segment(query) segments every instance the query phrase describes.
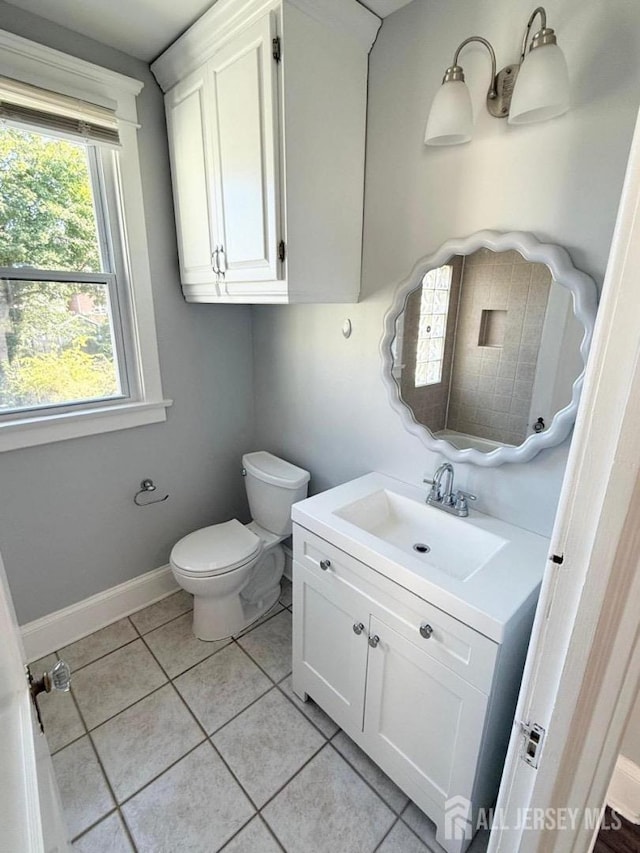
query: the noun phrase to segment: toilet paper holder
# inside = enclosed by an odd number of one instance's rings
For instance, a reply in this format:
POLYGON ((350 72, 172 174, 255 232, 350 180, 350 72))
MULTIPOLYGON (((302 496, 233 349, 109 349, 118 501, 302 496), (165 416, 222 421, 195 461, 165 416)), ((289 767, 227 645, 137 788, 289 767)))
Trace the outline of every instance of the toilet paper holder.
POLYGON ((151 500, 140 502, 139 497, 144 494, 156 491, 157 488, 152 479, 147 478, 141 481, 141 482, 139 491, 135 493, 133 500, 136 505, 142 507, 166 501, 169 497, 168 492, 164 497, 151 500))

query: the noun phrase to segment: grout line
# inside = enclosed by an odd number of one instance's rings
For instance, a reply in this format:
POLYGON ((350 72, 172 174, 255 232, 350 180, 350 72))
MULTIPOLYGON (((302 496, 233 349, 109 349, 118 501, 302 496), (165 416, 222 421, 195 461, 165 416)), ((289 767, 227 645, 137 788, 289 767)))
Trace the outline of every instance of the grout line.
POLYGON ((193 613, 193 604, 189 608, 168 618, 164 621, 144 631, 137 628, 133 622, 134 627, 141 637, 144 637, 159 630, 176 621, 184 617, 188 614, 193 613))
POLYGON ((158 773, 145 783, 137 790, 122 800, 117 806, 120 810, 143 791, 155 782, 162 776, 174 767, 184 759, 196 750, 206 744, 210 745, 208 739, 205 738, 196 744, 188 749, 185 753, 165 767, 162 771, 158 773))
MULTIPOLYGON (((170 682, 166 681, 150 691, 143 696, 139 698, 122 708, 112 715, 94 726, 86 729, 88 735, 94 732, 99 728, 117 717, 125 711, 128 710, 146 699, 150 696, 160 691, 164 687, 170 682)), ((86 723, 84 720, 84 716, 82 716, 83 721, 86 727, 86 723)))
POLYGON ((216 851, 212 851, 212 853, 222 853, 237 837, 253 820, 259 817, 258 812, 256 812, 246 821, 223 843, 222 847, 217 848, 216 851))
POLYGON ((74 843, 86 835, 103 821, 117 813, 118 811, 117 807, 114 807, 91 824, 85 829, 84 829, 78 834, 69 839, 70 843, 74 843))
MULTIPOLYGON (((134 638, 123 643, 89 661, 78 666, 72 667, 71 672, 72 676, 81 671, 114 653, 136 642, 140 639, 139 636, 135 636, 134 638)), ((60 659, 64 659, 64 649, 56 650, 56 653, 60 659)))
MULTIPOLYGON (((174 675, 171 675, 158 656, 147 642, 146 638, 158 628, 139 636, 158 664, 168 679, 172 681, 183 675, 196 667, 233 643, 237 642, 235 637, 224 638, 226 641, 224 645, 217 648, 206 656, 184 669, 174 675)), ((267 622, 279 613, 283 612, 283 610, 279 610, 254 627, 259 627, 267 622)), ((264 669, 251 658, 251 659, 273 683, 273 680, 264 669)), ((182 615, 170 620, 165 625, 187 614, 180 614, 182 615)), ((253 627, 249 630, 247 630, 246 634, 242 634, 242 638, 255 629, 253 627)), ((247 652, 240 646, 245 653, 247 652)), ((158 626, 162 628, 166 626, 158 626)), ((212 641, 215 642, 222 642, 220 641, 212 641)))
POLYGON ((406 820, 404 816, 411 806, 415 804, 418 809, 420 808, 410 799, 409 801, 401 813, 400 817, 403 823, 413 834, 427 849, 427 853, 434 853, 434 851, 410 824, 406 820))
MULTIPOLYGON (((204 657, 174 675, 170 674, 167 668, 158 655, 147 642, 146 638, 151 632, 140 637, 145 646, 170 682, 176 679, 212 657, 220 651, 229 646, 232 641, 232 639, 211 651, 204 657)), ((220 641, 212 641, 215 642, 222 642, 220 641)))
MULTIPOLYGON (((160 603, 161 602, 155 602, 155 603, 139 609, 140 610, 135 611, 127 617, 130 621, 136 631, 141 637, 156 630, 185 615, 193 610, 193 601, 187 609, 166 619, 166 621, 160 623, 145 631, 140 630, 133 621, 131 617, 135 616, 143 611, 160 603)), ((161 601, 165 601, 172 596, 168 596, 164 599, 159 600, 161 601)), ((175 593, 170 594, 172 595, 178 594, 179 590, 175 593)))
MULTIPOLYGON (((92 749, 107 788, 114 804, 114 811, 118 809, 118 802, 111 784, 101 760, 94 742, 90 734, 87 734, 88 741, 92 749)), ((110 812, 102 816, 103 819, 110 814, 112 810, 110 812)))
MULTIPOLYGON (((240 649, 244 652, 251 661, 269 680, 276 687, 280 682, 275 680, 275 678, 269 674, 269 673, 252 655, 249 651, 242 646, 239 642, 234 640, 237 644, 240 649)), ((287 678, 291 674, 291 670, 280 679, 281 681, 287 678)))
POLYGON ((280 842, 275 833, 269 824, 260 812, 258 818, 264 827, 265 826, 268 831, 275 842, 282 851, 286 853, 284 846, 280 842))
POLYGON ((282 686, 283 682, 290 676, 285 676, 285 678, 278 682, 277 687, 280 691, 299 713, 301 713, 304 717, 324 738, 328 743, 338 732, 331 736, 326 735, 314 721, 302 710, 298 707, 293 697, 288 694, 282 686))
MULTIPOLYGON (((246 710, 266 696, 274 688, 273 684, 262 693, 239 711, 215 729, 210 734, 205 727, 173 681, 169 681, 188 711, 204 734, 205 739, 209 739, 223 728, 242 714, 246 710)), ((223 648, 228 648, 233 644, 229 644, 223 648)))
MULTIPOLYGON (((214 750, 224 764, 231 775, 255 809, 258 815, 304 768, 326 745, 326 741, 317 748, 314 752, 293 775, 286 780, 268 799, 262 806, 258 806, 224 756, 212 740, 213 735, 210 735, 209 741, 214 750)), ((277 689, 277 685, 273 685, 269 690, 229 720, 214 733, 218 732, 250 707, 259 701, 270 692, 277 689)))
POLYGON ((228 725, 234 721, 246 711, 256 704, 271 692, 276 689, 274 685, 271 685, 262 693, 258 697, 254 699, 247 705, 211 732, 207 734, 207 738, 211 738, 217 734, 228 725))
MULTIPOLYGON (((82 723, 87 731, 86 736, 95 756, 104 781, 115 805, 115 810, 119 811, 118 801, 101 759, 94 741, 87 727, 85 718, 75 697, 73 697, 82 723)), ((108 816, 112 812, 110 812, 102 816, 101 820, 108 816)), ((133 848, 135 853, 136 849, 135 844, 133 848)))
POLYGON ((287 781, 280 786, 259 809, 260 814, 299 774, 329 745, 326 741, 318 747, 309 758, 304 761, 304 762, 292 776, 287 779, 287 781))
MULTIPOLYGON (((269 679, 276 686, 281 682, 285 680, 288 676, 292 674, 292 670, 289 671, 277 681, 253 656, 250 652, 241 645, 240 641, 250 634, 252 632, 248 632, 234 639, 234 640, 242 650, 250 659, 269 679)), ((277 616, 285 612, 288 608, 283 608, 272 616, 260 623, 256 628, 261 627, 276 616, 277 616)))
POLYGON ((286 608, 278 599, 269 610, 237 634, 232 636, 232 639, 236 641, 243 638, 258 628, 265 624, 273 618, 283 612, 286 608), (279 606, 278 610, 274 609, 279 606))
POLYGON ((137 853, 138 849, 134 839, 133 834, 125 818, 124 814, 118 806, 118 814, 124 827, 127 836, 132 847, 133 853, 137 853))
MULTIPOLYGON (((54 750, 50 750, 51 757, 58 755, 61 751, 72 745, 76 743, 88 734, 88 731, 83 731, 82 734, 74 738, 60 747, 54 750)), ((45 729, 45 736, 46 734, 46 727, 45 729)))
POLYGON ((385 841, 391 833, 394 828, 401 819, 398 815, 388 830, 384 835, 375 849, 373 853, 378 853, 382 847, 385 841))
POLYGON ((260 809, 256 804, 254 800, 245 788, 225 758, 220 751, 215 745, 209 737, 208 741, 216 754, 222 762, 229 773, 247 798, 249 802, 256 812, 252 817, 259 813, 260 809))
POLYGON ((410 803, 405 804, 399 811, 389 804, 385 798, 351 761, 344 755, 340 751, 334 744, 333 740, 344 730, 340 730, 334 734, 329 743, 329 744, 335 751, 359 777, 378 797, 382 802, 395 816, 399 817, 409 804, 410 803))
POLYGON ((172 680, 169 683, 188 712, 204 735, 205 740, 209 738, 209 736, 204 726, 189 705, 172 680))

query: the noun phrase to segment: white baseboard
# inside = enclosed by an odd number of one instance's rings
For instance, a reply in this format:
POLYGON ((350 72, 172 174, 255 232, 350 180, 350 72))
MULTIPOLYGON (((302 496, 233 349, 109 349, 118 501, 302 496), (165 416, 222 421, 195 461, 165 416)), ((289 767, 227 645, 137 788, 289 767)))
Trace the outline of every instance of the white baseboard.
POLYGON ((616 764, 607 795, 607 804, 615 811, 629 821, 635 824, 640 824, 640 767, 623 755, 619 755, 616 764))
POLYGON ((32 661, 61 648, 109 624, 159 600, 177 591, 179 588, 168 565, 151 571, 20 627, 27 660, 32 661))

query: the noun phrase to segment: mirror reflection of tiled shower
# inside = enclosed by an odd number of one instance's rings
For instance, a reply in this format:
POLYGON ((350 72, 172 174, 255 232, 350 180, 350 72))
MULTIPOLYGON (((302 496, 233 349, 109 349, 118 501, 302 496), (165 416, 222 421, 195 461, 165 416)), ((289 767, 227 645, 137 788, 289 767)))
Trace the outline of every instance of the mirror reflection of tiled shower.
POLYGON ((467 257, 457 256, 425 275, 419 287, 409 294, 404 310, 397 320, 394 356, 394 375, 400 386, 402 399, 412 410, 417 421, 429 427, 431 432, 461 446, 475 446, 487 452, 501 445, 519 445, 534 431, 536 422, 549 426, 556 412, 570 403, 573 383, 580 372, 580 326, 572 312, 570 291, 554 283, 547 265, 530 262, 516 251, 495 252, 483 247, 467 257))
POLYGON ((527 437, 533 388, 551 281, 550 271, 545 265, 528 262, 516 251, 497 253, 482 249, 465 258, 451 381, 451 396, 447 424, 449 429, 517 446, 527 437))

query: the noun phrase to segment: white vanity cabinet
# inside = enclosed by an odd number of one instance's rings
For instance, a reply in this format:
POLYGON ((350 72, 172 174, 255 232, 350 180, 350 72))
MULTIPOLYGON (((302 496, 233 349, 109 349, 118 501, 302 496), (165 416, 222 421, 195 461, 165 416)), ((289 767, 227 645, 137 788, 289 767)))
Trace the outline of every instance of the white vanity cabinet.
POLYGON ((495 642, 302 526, 294 523, 293 616, 293 688, 301 698, 312 697, 436 824, 438 841, 450 853, 462 853, 470 841, 444 838, 447 799, 462 796, 471 802, 474 813, 479 806, 490 807, 496 795, 511 725, 533 614, 533 605, 523 612, 507 632, 502 643, 495 642))
POLYGON ((151 66, 165 94, 165 100, 182 286, 187 301, 266 303, 299 302, 356 302, 359 294, 363 202, 367 72, 368 54, 381 21, 354 0, 220 0, 151 66))

